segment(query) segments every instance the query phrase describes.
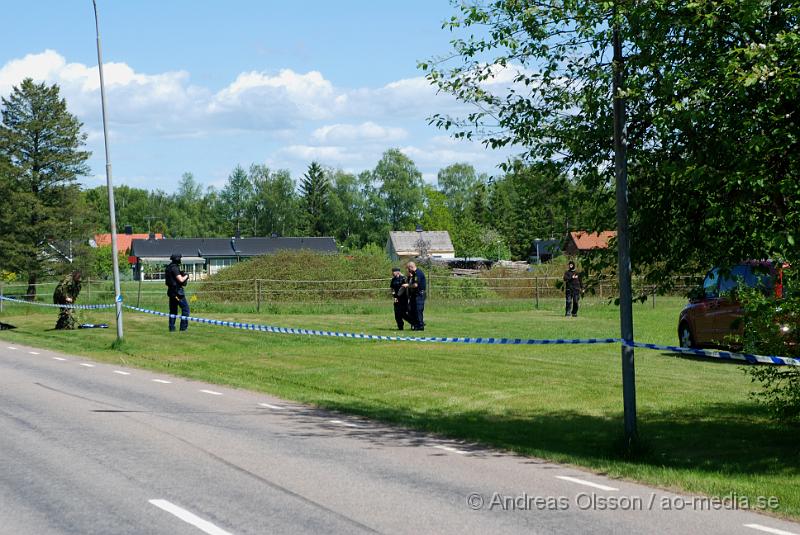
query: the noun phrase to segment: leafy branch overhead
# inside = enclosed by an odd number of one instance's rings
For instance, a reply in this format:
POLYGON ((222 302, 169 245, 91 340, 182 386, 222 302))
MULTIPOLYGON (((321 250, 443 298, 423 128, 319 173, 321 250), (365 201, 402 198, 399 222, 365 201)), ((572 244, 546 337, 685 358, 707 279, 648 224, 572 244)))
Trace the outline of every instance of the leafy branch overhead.
MULTIPOLYGON (((659 1, 623 2, 527 2, 501 0, 490 2, 457 3, 459 13, 443 25, 453 33, 451 53, 419 63, 431 84, 476 108, 466 116, 433 115, 430 122, 461 137, 478 138, 490 146, 517 146, 526 162, 549 162, 596 199, 608 199, 613 190, 610 25, 616 12, 624 43, 625 75, 622 97, 626 98, 633 268, 648 275, 652 282, 665 283, 670 274, 694 265, 698 270, 712 264, 729 264, 745 258, 778 257, 798 261, 797 233, 800 228, 800 189, 797 111, 800 107, 800 44, 798 33, 800 7, 789 1, 712 0, 699 2, 659 1)), ((598 202, 593 219, 595 231, 611 227, 613 204, 598 202)), ((613 257, 607 258, 606 267, 613 267, 613 257)))

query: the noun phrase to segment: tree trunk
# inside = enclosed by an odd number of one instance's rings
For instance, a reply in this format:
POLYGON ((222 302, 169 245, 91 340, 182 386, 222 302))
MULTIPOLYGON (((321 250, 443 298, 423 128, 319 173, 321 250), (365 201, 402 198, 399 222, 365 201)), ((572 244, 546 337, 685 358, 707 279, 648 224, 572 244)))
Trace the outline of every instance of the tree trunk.
POLYGON ((34 272, 30 272, 28 279, 28 285, 25 298, 30 301, 34 301, 36 296, 36 288, 37 274, 34 272))

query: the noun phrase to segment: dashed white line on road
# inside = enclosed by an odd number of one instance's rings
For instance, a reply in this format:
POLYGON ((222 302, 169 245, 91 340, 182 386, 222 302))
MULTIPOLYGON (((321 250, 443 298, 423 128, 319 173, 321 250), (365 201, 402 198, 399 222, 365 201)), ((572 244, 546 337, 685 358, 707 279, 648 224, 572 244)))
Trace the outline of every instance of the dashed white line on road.
POLYGON ((114 370, 113 373, 123 375, 130 375, 130 372, 127 372, 118 370, 114 370))
POLYGON ((158 499, 152 499, 149 503, 173 515, 187 523, 210 535, 231 535, 230 533, 184 509, 166 500, 158 499))
POLYGON ((336 419, 332 420, 330 420, 330 424, 331 423, 348 427, 356 428, 360 428, 361 426, 351 423, 336 419))
POLYGON ((463 455, 467 455, 469 453, 468 452, 451 447, 443 445, 435 445, 432 447, 446 451, 463 455))
POLYGON ((154 379, 151 381, 164 384, 171 384, 171 381, 164 380, 160 379, 154 379))
POLYGON ((40 353, 33 351, 29 351, 28 353, 32 355, 40 355, 40 353))
POLYGON ((259 403, 259 406, 277 410, 281 410, 285 409, 285 407, 274 405, 267 403, 259 403))
POLYGON ((87 363, 81 363, 78 365, 82 366, 87 367, 95 367, 95 365, 87 363))
POLYGON ((210 390, 201 389, 200 392, 205 393, 212 395, 220 396, 224 395, 222 393, 210 390))
POLYGON ((19 348, 11 346, 7 346, 7 349, 13 350, 17 350, 19 348))
POLYGON ((769 527, 758 524, 744 524, 744 528, 745 527, 769 533, 776 535, 797 535, 796 533, 769 527))
POLYGON ((610 491, 617 491, 620 489, 612 487, 595 483, 572 477, 566 476, 555 476, 556 478, 591 487, 597 488, 601 490, 610 491))
POLYGON ((59 357, 51 357, 55 360, 60 361, 66 361, 67 359, 59 357))

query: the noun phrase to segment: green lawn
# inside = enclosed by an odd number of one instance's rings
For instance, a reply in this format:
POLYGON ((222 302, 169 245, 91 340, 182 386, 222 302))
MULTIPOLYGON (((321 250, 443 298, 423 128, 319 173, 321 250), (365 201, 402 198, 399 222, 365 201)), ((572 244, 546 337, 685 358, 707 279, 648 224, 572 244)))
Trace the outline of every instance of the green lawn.
MULTIPOLYGON (((781 515, 800 519, 800 445, 798 429, 776 425, 747 395, 754 387, 739 365, 678 357, 647 350, 636 350, 638 425, 645 449, 630 460, 618 455, 622 429, 619 345, 501 346, 383 342, 271 334, 192 324, 188 333, 167 333, 165 319, 132 312, 125 312, 126 341, 120 351, 111 350, 115 329, 53 332, 56 311, 7 304, 0 320, 18 326, 14 331, 0 331, 2 339, 210 382, 271 393, 285 398, 336 409, 482 443, 673 489, 716 495, 778 496, 781 515)), ((428 336, 484 336, 538 338, 618 337, 618 308, 597 300, 586 300, 580 318, 563 318, 560 300, 543 301, 540 310, 534 310, 531 302, 515 301, 433 302, 426 309, 428 336)), ((394 335, 390 304, 373 302, 333 303, 265 305, 261 315, 248 308, 194 303, 197 315, 284 326, 394 335)), ((659 297, 654 309, 650 303, 635 306, 636 339, 640 341, 676 344, 676 321, 683 299, 659 297)), ((83 321, 113 321, 113 312, 83 313, 83 321)))

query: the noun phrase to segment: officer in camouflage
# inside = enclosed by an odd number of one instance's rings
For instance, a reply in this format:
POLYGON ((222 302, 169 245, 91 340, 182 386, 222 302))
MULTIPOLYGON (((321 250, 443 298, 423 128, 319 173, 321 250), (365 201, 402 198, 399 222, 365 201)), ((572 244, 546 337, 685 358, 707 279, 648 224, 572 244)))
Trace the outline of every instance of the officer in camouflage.
MULTIPOLYGON (((57 286, 53 295, 53 300, 54 304, 63 305, 69 305, 74 304, 81 290, 81 274, 79 270, 65 276, 57 286)), ((73 309, 64 307, 60 309, 58 318, 55 329, 75 329, 75 319, 73 315, 73 309)))

